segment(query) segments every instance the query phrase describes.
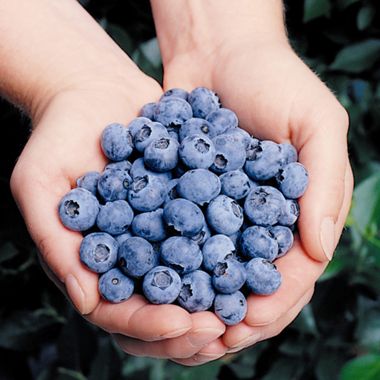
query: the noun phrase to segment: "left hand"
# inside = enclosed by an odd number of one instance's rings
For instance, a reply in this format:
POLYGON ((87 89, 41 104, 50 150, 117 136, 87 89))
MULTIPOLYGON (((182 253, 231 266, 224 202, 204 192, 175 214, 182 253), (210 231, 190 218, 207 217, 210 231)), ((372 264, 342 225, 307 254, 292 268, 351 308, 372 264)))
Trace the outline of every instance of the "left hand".
MULTIPOLYGON (((287 43, 281 41, 277 44, 261 46, 254 51, 238 44, 197 59, 191 54, 184 54, 170 61, 165 67, 164 90, 179 87, 190 90, 198 86, 205 86, 214 90, 220 97, 223 105, 237 113, 242 127, 258 138, 291 143, 298 149, 300 162, 304 164, 309 173, 310 183, 305 195, 300 199, 301 215, 298 222, 299 233, 296 237, 294 246, 287 255, 275 262, 283 278, 282 285, 274 295, 264 297, 251 294, 248 298, 248 314, 244 321, 235 326, 228 327, 223 337, 215 340, 192 357, 173 361, 186 365, 197 365, 205 362, 204 355, 211 355, 207 361, 220 357, 223 353, 236 352, 257 342, 279 334, 298 314, 312 296, 315 283, 326 267, 339 240, 350 205, 353 183, 351 170, 348 159, 346 137, 348 120, 346 112, 329 90, 296 55, 287 43)), ((153 344, 139 342, 139 350, 146 355, 162 357, 153 344)))

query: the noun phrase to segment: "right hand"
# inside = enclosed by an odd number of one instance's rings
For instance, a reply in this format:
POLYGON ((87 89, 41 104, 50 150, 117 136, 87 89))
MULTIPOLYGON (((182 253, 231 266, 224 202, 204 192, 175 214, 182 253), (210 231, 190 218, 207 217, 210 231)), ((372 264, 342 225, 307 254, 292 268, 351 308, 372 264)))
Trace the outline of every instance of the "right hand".
MULTIPOLYGON (((179 306, 171 305, 151 305, 140 295, 133 295, 128 301, 118 304, 112 304, 103 300, 98 293, 98 275, 89 271, 79 260, 79 248, 82 238, 81 233, 71 231, 64 227, 59 218, 57 208, 60 200, 75 184, 76 178, 91 170, 102 171, 107 161, 101 151, 99 140, 102 131, 107 124, 114 122, 126 124, 135 117, 143 104, 157 100, 162 93, 160 86, 137 69, 133 71, 128 65, 125 69, 125 77, 116 77, 112 74, 86 73, 86 80, 68 87, 53 97, 37 112, 33 122, 34 129, 14 169, 11 180, 12 192, 23 216, 27 227, 40 252, 40 261, 46 272, 86 319, 113 335, 124 349, 128 341, 128 352, 132 354, 145 355, 140 351, 134 352, 132 347, 142 341, 154 342, 155 351, 170 358, 182 358, 190 356, 199 351, 201 347, 214 340, 224 332, 224 326, 210 311, 191 315, 179 306)), ((150 349, 149 354, 155 355, 150 349)))

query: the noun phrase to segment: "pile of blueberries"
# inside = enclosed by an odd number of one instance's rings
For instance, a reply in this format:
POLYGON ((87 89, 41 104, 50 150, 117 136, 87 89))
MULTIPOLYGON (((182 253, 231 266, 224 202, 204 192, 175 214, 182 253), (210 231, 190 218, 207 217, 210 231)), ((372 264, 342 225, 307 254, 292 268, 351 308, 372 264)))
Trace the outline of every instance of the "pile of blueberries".
POLYGON ((80 260, 92 271, 100 274, 99 291, 103 298, 114 303, 126 300, 135 292, 142 293, 152 304, 175 303, 191 312, 213 309, 217 316, 227 325, 235 325, 245 318, 247 310, 246 295, 251 292, 261 295, 270 295, 281 285, 281 276, 273 261, 287 253, 293 243, 293 233, 299 213, 297 200, 305 192, 308 182, 307 170, 297 161, 297 152, 291 144, 256 139, 238 126, 238 118, 234 112, 221 106, 218 96, 208 88, 198 87, 189 93, 178 88, 167 91, 157 103, 146 104, 141 111, 141 116, 133 119, 127 127, 116 122, 107 126, 101 136, 101 148, 110 161, 101 173, 95 171, 87 173, 77 180, 77 187, 65 195, 59 205, 59 214, 64 226, 75 231, 83 231, 84 237, 80 247, 80 260))

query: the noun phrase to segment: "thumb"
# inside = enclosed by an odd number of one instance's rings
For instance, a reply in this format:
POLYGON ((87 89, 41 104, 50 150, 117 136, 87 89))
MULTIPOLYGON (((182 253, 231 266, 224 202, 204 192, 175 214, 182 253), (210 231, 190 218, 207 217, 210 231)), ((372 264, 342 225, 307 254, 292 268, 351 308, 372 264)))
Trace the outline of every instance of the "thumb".
POLYGON ((319 261, 331 260, 343 228, 342 222, 338 220, 342 209, 347 210, 352 195, 344 193, 352 190, 345 185, 347 161, 347 140, 348 118, 346 111, 336 102, 321 115, 311 114, 299 125, 302 137, 299 159, 307 169, 309 174, 309 186, 304 195, 300 200, 301 213, 298 224, 301 241, 305 249, 312 258, 319 261))
POLYGON ((11 187, 14 197, 23 216, 27 227, 31 236, 35 242, 40 253, 40 258, 44 263, 43 267, 48 269, 47 274, 54 281, 63 292, 68 295, 74 305, 81 314, 88 314, 98 305, 100 297, 97 288, 98 276, 85 268, 80 261, 79 254, 79 249, 82 238, 81 234, 70 231, 63 226, 59 220, 57 207, 61 197, 71 189, 69 183, 54 184, 42 178, 41 173, 37 173, 30 168, 27 172, 16 167, 11 180, 11 187))

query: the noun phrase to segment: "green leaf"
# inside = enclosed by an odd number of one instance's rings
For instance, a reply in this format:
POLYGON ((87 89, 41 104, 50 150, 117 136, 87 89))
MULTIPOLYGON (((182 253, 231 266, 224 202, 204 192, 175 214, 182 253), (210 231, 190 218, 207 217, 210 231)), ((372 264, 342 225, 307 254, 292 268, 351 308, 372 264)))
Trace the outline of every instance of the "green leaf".
POLYGON ((330 279, 336 276, 342 272, 348 265, 349 264, 347 260, 343 257, 340 255, 335 254, 333 259, 328 265, 321 277, 318 280, 318 282, 322 282, 330 279))
POLYGON ((59 367, 57 373, 58 371, 56 379, 59 380, 87 380, 85 376, 81 373, 70 369, 59 367))
POLYGON ((359 73, 363 71, 371 68, 374 64, 380 57, 380 39, 370 39, 348 46, 339 51, 335 58, 334 62, 330 65, 330 69, 335 70, 340 70, 351 73, 359 73))
POLYGON ((348 362, 343 368, 340 375, 340 380, 378 380, 380 377, 380 355, 368 354, 363 356, 359 357, 348 362))
POLYGON ((306 23, 316 18, 323 16, 329 16, 331 7, 330 0, 305 0, 304 5, 303 22, 306 23))
POLYGON ((371 23, 375 15, 375 9, 370 5, 366 5, 361 8, 357 15, 357 25, 358 29, 362 31, 363 30, 367 28, 371 23))
POLYGON ((366 179, 356 186, 353 197, 351 212, 355 228, 362 234, 364 238, 369 239, 374 236, 374 232, 379 231, 380 223, 380 173, 377 173, 366 179))

